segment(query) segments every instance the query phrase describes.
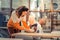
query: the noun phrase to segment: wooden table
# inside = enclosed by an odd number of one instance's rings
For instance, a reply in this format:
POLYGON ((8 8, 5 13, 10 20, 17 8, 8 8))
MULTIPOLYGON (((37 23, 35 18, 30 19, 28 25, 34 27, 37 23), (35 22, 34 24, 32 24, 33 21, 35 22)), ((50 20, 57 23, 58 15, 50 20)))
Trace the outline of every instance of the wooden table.
POLYGON ((60 38, 60 33, 55 33, 51 32, 53 33, 15 33, 11 35, 14 36, 35 36, 48 38, 60 38))

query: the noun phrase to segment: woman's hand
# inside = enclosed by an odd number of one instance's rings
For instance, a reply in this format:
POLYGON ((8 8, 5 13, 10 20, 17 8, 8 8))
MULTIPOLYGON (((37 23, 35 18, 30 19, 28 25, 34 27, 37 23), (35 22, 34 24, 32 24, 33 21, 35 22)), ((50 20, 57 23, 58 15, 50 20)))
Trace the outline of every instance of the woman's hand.
POLYGON ((25 29, 26 32, 32 33, 36 32, 32 29, 25 29))
POLYGON ((29 29, 29 30, 31 33, 35 32, 34 29, 29 29))

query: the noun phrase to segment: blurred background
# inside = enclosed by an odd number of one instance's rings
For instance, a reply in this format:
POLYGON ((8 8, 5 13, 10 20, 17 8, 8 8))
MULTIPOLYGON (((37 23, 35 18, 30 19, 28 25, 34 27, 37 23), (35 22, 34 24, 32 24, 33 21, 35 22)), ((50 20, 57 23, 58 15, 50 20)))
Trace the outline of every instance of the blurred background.
POLYGON ((35 16, 36 21, 40 22, 39 21, 40 19, 46 17, 47 17, 47 22, 46 20, 45 24, 42 25, 43 31, 47 33, 49 33, 55 31, 60 31, 60 0, 0 0, 0 37, 5 38, 9 38, 9 36, 7 28, 7 22, 9 19, 12 11, 20 6, 24 5, 25 6, 29 8, 31 14, 35 16))

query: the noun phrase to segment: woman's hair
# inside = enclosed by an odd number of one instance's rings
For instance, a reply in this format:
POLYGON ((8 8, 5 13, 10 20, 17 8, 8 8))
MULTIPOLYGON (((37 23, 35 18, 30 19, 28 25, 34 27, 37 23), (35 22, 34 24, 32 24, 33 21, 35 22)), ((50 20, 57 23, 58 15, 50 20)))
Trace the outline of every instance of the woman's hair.
POLYGON ((28 8, 24 6, 21 6, 16 9, 16 10, 21 17, 23 11, 28 11, 29 9, 28 8))

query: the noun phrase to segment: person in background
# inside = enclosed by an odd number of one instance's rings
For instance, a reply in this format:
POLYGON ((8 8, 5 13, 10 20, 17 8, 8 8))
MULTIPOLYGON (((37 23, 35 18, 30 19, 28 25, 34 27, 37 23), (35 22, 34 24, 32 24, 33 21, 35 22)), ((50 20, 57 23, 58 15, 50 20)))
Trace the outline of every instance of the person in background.
POLYGON ((47 20, 47 16, 42 17, 44 18, 39 19, 39 24, 42 25, 46 24, 47 20))
MULTIPOLYGON (((29 9, 28 8, 24 6, 21 6, 19 7, 15 10, 13 11, 9 20, 7 24, 7 26, 8 28, 13 27, 14 29, 27 31, 28 32, 35 32, 33 31, 35 30, 31 29, 30 28, 27 24, 25 18, 28 13, 29 13, 29 9)), ((16 32, 17 32, 17 31, 16 30, 16 32)))

